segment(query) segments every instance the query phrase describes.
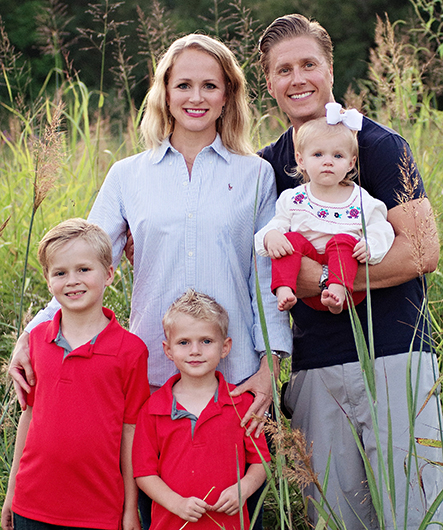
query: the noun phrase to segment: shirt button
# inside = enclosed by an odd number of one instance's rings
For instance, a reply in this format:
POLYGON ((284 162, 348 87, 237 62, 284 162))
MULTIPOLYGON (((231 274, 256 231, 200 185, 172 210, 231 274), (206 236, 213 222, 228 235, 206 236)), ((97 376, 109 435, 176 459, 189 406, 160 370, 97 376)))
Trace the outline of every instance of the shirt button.
POLYGON ((191 213, 189 213, 188 216, 188 218, 191 218, 189 219, 193 218, 193 214, 191 213))
POLYGON ((189 251, 188 254, 189 257, 192 257, 193 256, 193 252, 191 251, 189 251))
POLYGON ((188 182, 186 181, 184 182, 183 183, 184 188, 185 187, 188 186, 188 182))

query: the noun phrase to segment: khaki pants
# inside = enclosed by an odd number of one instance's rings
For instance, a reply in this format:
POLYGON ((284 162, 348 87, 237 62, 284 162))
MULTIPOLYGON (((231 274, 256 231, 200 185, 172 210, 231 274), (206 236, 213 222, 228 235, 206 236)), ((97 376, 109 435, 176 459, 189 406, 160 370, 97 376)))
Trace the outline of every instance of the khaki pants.
MULTIPOLYGON (((378 481, 378 455, 369 404, 359 362, 293 373, 284 398, 287 409, 292 412, 292 428, 299 427, 304 431, 308 444, 313 441, 312 465, 322 484, 329 457, 330 467, 327 488, 327 498, 338 517, 342 517, 348 530, 357 530, 362 528, 379 529, 378 522, 369 493, 363 461, 350 428, 347 415, 355 427, 378 481)), ((409 426, 406 384, 407 365, 409 353, 376 358, 375 365, 380 440, 385 466, 387 461, 388 441, 388 398, 392 421, 396 508, 395 513, 398 528, 404 529, 405 501, 408 494, 408 530, 417 530, 426 510, 443 487, 443 467, 437 468, 421 458, 418 463, 424 486, 425 495, 418 482, 414 458, 408 493, 404 466, 409 452, 409 426)), ((412 381, 415 389, 418 385, 417 414, 439 374, 435 357, 428 353, 412 352, 412 381), (415 383, 420 362, 419 383, 415 383)), ((415 421, 415 437, 440 439, 439 416, 439 400, 434 394, 415 421)), ((419 446, 417 451, 420 457, 442 462, 442 449, 419 446)), ((386 528, 394 528, 389 500, 385 487, 383 503, 386 528)), ((320 495, 315 487, 311 486, 304 493, 320 501, 320 495)), ((313 505, 309 503, 309 516, 314 523, 317 518, 313 505)), ((434 516, 435 521, 443 521, 442 507, 434 516)), ((429 529, 436 530, 440 525, 429 525, 429 529)))

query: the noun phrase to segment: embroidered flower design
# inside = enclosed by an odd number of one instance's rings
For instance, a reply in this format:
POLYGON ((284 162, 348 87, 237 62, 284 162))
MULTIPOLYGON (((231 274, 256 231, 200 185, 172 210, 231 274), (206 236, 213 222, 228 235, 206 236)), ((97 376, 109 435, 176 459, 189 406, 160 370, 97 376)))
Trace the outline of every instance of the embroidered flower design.
POLYGON ((360 213, 360 208, 356 207, 352 207, 352 208, 346 211, 347 215, 349 219, 355 219, 359 217, 360 213))
POLYGON ((317 212, 317 216, 322 219, 325 219, 329 214, 328 210, 326 209, 322 209, 317 212))
POLYGON ((343 215, 338 212, 334 212, 334 217, 338 219, 340 219, 342 216, 343 215))
POLYGON ((305 197, 303 193, 298 193, 292 199, 294 204, 299 204, 303 203, 305 197))

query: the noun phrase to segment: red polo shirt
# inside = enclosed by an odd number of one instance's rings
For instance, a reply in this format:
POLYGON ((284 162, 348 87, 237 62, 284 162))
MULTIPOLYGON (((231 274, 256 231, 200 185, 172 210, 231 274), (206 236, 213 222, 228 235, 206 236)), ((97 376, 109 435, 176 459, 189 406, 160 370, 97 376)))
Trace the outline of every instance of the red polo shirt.
MULTIPOLYGON (((172 387, 180 378, 179 374, 170 378, 162 388, 155 392, 141 410, 137 423, 133 449, 133 464, 135 477, 158 475, 172 490, 185 497, 195 496, 204 499, 212 487, 216 487, 206 499, 209 504, 215 504, 223 490, 237 483, 237 464, 236 449, 238 453, 238 465, 243 478, 246 463, 262 463, 251 437, 246 437, 246 429, 240 427, 240 421, 253 401, 252 395, 246 393, 232 399, 228 392, 236 387, 226 383, 221 373, 217 372, 219 381, 218 398, 216 403, 213 398, 199 416, 192 435, 191 420, 187 418, 172 420, 171 413, 173 400, 172 387)), ((150 530, 179 529, 185 521, 154 502, 152 512, 152 522, 150 530)), ((209 515, 228 530, 241 527, 239 514, 229 516, 223 513, 209 512, 209 515)), ((192 528, 216 529, 220 528, 204 514, 197 523, 191 523, 192 528)), ((259 439, 253 439, 266 462, 270 458, 265 438, 262 434, 259 439)), ((246 528, 249 520, 245 504, 243 513, 246 528)), ((178 402, 177 410, 185 410, 178 402)))
POLYGON ((74 350, 63 360, 64 350, 53 342, 59 330, 61 311, 57 313, 52 321, 42 323, 30 333, 30 354, 37 381, 34 394, 29 397, 28 404, 33 406, 33 415, 16 479, 16 485, 12 508, 18 515, 50 524, 116 530, 120 527, 124 497, 124 487, 120 467, 120 451, 123 423, 135 424, 139 409, 149 395, 147 375, 147 350, 143 341, 120 326, 113 312, 104 308, 103 313, 112 320, 97 337, 94 344, 88 343, 74 350))

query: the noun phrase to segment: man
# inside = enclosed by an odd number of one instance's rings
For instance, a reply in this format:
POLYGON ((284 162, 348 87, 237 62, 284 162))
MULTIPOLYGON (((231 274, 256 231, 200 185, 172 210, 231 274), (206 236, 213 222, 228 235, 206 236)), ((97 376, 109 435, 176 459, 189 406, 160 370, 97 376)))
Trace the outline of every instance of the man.
MULTIPOLYGON (((407 143, 396 133, 364 117, 362 131, 358 134, 360 175, 359 182, 371 195, 385 202, 396 236, 393 246, 379 265, 369 266, 370 298, 356 307, 366 337, 368 337, 368 304, 371 303, 375 358, 374 369, 377 393, 378 428, 374 428, 367 394, 348 311, 335 315, 327 311, 316 311, 299 302, 292 308, 294 344, 291 379, 285 397, 285 404, 292 413, 292 426, 303 428, 309 444, 313 440, 313 467, 322 481, 329 466, 327 497, 336 514, 345 521, 347 529, 380 528, 371 500, 364 463, 348 423, 352 421, 377 479, 379 475, 376 434, 380 433, 380 446, 386 466, 388 446, 388 410, 392 416, 392 441, 396 499, 392 508, 384 485, 383 510, 387 528, 394 528, 394 516, 399 528, 404 527, 406 497, 408 496, 407 528, 417 529, 427 508, 442 488, 442 472, 423 460, 419 461, 423 482, 423 489, 413 469, 409 486, 403 469, 409 450, 409 421, 406 391, 406 375, 410 359, 413 386, 417 393, 419 410, 438 375, 435 358, 430 352, 428 322, 421 312, 425 288, 423 274, 435 270, 438 261, 439 245, 431 208, 407 143), (418 184, 400 205, 397 193, 406 193, 401 169, 409 183, 418 178, 418 184), (425 243, 418 264, 413 243, 424 239, 425 243)), ((277 19, 266 29, 260 41, 261 63, 266 77, 268 90, 289 118, 292 126, 274 143, 259 153, 273 165, 276 175, 278 193, 298 184, 290 174, 295 165, 293 141, 300 126, 305 122, 325 115, 325 104, 332 101, 333 73, 332 42, 324 27, 299 15, 289 15, 277 19)), ((302 269, 297 284, 297 298, 318 295, 327 278, 327 269, 303 257, 302 269)), ((412 436, 439 438, 438 421, 438 398, 434 395, 416 421, 412 436)), ((366 268, 360 265, 354 287, 355 291, 366 289, 366 268)), ((441 452, 418 448, 419 455, 441 460, 441 452)), ((311 487, 305 492, 320 501, 320 494, 311 487)), ((309 517, 315 522, 315 510, 310 502, 309 517)))

